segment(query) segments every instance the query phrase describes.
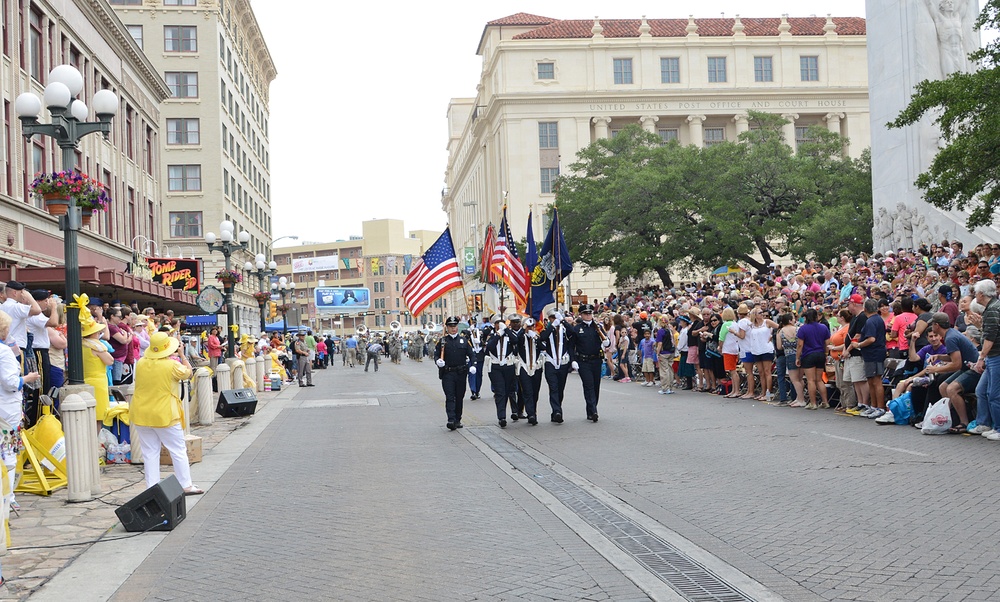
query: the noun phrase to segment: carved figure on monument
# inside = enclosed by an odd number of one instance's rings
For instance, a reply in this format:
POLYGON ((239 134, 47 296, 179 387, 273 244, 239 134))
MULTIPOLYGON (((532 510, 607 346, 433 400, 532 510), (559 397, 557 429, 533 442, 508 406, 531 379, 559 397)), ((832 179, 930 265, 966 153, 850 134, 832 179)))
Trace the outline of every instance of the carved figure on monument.
POLYGON ((889 216, 886 207, 880 207, 875 218, 875 235, 874 246, 876 251, 892 250, 894 245, 893 234, 893 219, 889 216))
POLYGON ((965 29, 965 14, 968 3, 954 0, 924 0, 935 27, 938 46, 940 72, 939 77, 943 78, 958 71, 966 71, 968 67, 966 57, 968 53, 964 45, 965 29))
POLYGON ((930 244, 935 238, 924 214, 917 212, 916 218, 913 229, 914 235, 914 245, 918 246, 922 244, 930 244))
POLYGON ((914 244, 913 237, 913 215, 910 209, 902 202, 897 202, 896 232, 900 237, 899 246, 908 249, 913 248, 914 244))

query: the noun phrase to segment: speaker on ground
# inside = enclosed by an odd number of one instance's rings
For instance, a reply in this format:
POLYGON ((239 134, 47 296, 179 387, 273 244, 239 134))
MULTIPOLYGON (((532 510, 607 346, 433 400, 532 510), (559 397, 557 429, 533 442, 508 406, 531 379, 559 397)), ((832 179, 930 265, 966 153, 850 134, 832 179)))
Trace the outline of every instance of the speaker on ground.
POLYGON ((183 489, 175 476, 171 475, 157 485, 141 493, 115 511, 124 528, 130 532, 140 532, 149 530, 160 531, 170 531, 186 518, 186 505, 183 489))
POLYGON ((223 417, 235 417, 251 415, 255 413, 257 402, 257 398, 255 392, 251 389, 237 389, 223 390, 220 394, 216 412, 223 417))

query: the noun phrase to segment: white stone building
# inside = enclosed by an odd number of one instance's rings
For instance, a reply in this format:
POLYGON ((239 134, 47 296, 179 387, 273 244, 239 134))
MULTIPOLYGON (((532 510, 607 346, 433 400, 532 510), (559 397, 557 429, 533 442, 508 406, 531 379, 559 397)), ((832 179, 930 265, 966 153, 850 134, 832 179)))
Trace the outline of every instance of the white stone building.
MULTIPOLYGON (((870 134, 865 20, 859 17, 561 20, 521 13, 486 23, 477 51, 484 61, 476 97, 452 99, 448 109, 449 156, 442 202, 460 255, 466 246, 481 249, 486 223, 498 224, 505 191, 513 236, 525 237, 527 215, 533 211, 535 240, 545 235, 544 211, 555 200, 551 185, 557 175, 575 161, 576 153, 599 138, 610 136, 627 125, 638 124, 668 140, 700 146, 734 139, 748 128, 747 110, 777 113, 789 120, 785 136, 791 145, 802 139, 808 126, 821 124, 849 139, 848 153, 856 158, 870 143, 870 134)), ((608 270, 587 271, 579 264, 568 282, 571 293, 582 288, 587 298, 602 298, 612 291, 614 279, 608 270)))

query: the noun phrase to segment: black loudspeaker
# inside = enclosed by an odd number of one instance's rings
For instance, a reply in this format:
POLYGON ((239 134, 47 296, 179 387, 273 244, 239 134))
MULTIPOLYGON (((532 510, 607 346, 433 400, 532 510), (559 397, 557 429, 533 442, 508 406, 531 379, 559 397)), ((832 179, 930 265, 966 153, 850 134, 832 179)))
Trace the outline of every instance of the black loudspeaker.
POLYGON ((143 532, 148 530, 159 531, 170 531, 186 518, 186 505, 183 488, 174 476, 172 475, 157 485, 144 491, 116 510, 115 513, 125 529, 130 532, 143 532))
POLYGON ((237 389, 223 390, 220 394, 218 403, 216 408, 216 412, 223 417, 233 417, 246 416, 254 414, 258 400, 253 389, 242 388, 244 389, 237 389))

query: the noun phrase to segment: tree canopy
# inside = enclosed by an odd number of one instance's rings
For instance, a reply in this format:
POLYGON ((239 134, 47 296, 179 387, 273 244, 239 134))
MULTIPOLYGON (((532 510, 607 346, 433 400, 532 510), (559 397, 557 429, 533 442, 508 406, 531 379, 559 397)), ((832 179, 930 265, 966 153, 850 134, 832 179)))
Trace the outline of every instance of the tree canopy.
POLYGON ((844 139, 820 127, 810 129, 807 141, 794 154, 782 137, 783 118, 771 114, 750 112, 751 128, 736 142, 725 142, 701 148, 668 143, 634 125, 623 129, 614 138, 598 140, 581 151, 567 174, 557 182, 557 205, 571 255, 589 265, 613 268, 620 279, 636 278, 651 270, 669 287, 671 269, 712 268, 739 261, 762 271, 770 262, 783 258, 829 257, 843 250, 871 249, 872 226, 870 160, 843 157, 844 139))
MULTIPOLYGON (((936 207, 946 210, 958 209, 969 213, 966 225, 969 230, 992 224, 1000 199, 997 183, 1000 179, 1000 88, 1000 40, 996 39, 970 55, 970 59, 983 67, 974 73, 957 72, 942 80, 920 82, 907 107, 888 126, 896 129, 917 123, 927 116, 934 116, 933 122, 940 128, 942 140, 947 144, 935 156, 928 171, 919 175, 915 184, 924 192, 925 200, 936 207)), ((977 28, 1000 28, 1000 0, 988 0, 976 23, 977 28)))

